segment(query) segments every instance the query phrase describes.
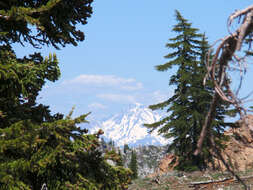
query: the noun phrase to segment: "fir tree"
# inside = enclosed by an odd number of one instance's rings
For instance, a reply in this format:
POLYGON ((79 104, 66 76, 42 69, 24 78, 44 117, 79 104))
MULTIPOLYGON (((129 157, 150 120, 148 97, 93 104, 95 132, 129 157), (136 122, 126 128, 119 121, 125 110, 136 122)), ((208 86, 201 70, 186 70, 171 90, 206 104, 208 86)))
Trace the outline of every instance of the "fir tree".
POLYGON ((118 151, 119 159, 117 163, 118 166, 124 166, 123 159, 120 149, 118 151))
MULTIPOLYGON (((146 125, 151 131, 158 129, 159 133, 163 135, 167 138, 173 137, 173 142, 169 147, 169 151, 173 151, 178 158, 177 170, 192 170, 203 169, 207 167, 208 162, 211 161, 211 155, 210 151, 211 147, 210 142, 206 139, 203 150, 203 154, 196 157, 192 154, 196 149, 197 143, 206 114, 209 108, 212 97, 214 93, 213 85, 209 82, 204 86, 203 81, 206 72, 205 57, 208 50, 208 44, 204 36, 204 35, 198 33, 198 29, 192 27, 190 23, 176 10, 176 17, 177 23, 172 30, 178 34, 176 37, 170 39, 170 41, 166 46, 172 51, 164 57, 170 60, 166 64, 159 65, 155 68, 159 71, 166 71, 176 65, 177 70, 176 73, 171 76, 169 84, 176 86, 173 96, 164 102, 150 106, 151 110, 162 109, 166 109, 169 115, 166 117, 155 123, 146 125)), ((214 134, 217 139, 219 146, 222 147, 223 132, 225 127, 224 118, 226 105, 221 103, 216 112, 215 121, 213 121, 211 130, 209 132, 214 134)))
POLYGON ((106 154, 103 156, 99 149, 100 144, 98 138, 101 133, 91 135, 87 134, 87 130, 80 129, 77 125, 82 122, 86 122, 86 114, 72 120, 69 115, 64 119, 56 120, 52 122, 44 122, 41 124, 37 124, 29 120, 20 121, 0 130, 0 172, 0 185, 2 190, 17 189, 23 189, 27 190, 36 189, 40 189, 44 183, 50 189, 92 189, 96 190, 101 189, 124 189, 130 181, 130 171, 119 166, 113 166, 107 163, 107 158, 116 162, 119 158, 111 154, 106 154))
POLYGON ((131 156, 131 161, 130 159, 129 167, 133 173, 132 175, 132 179, 136 179, 138 176, 138 170, 137 159, 137 155, 135 151, 133 150, 132 149, 131 156))
POLYGON ((0 109, 3 115, 0 118, 0 128, 5 128, 16 122, 27 119, 32 119, 33 122, 40 123, 44 121, 51 121, 58 118, 58 119, 62 118, 62 114, 57 114, 53 117, 50 113, 49 107, 41 104, 37 105, 36 98, 46 81, 46 80, 54 82, 59 78, 60 74, 58 65, 58 61, 55 55, 51 55, 47 58, 43 58, 38 52, 22 59, 16 57, 15 53, 10 46, 6 45, 2 45, 0 51, 0 81, 1 85, 0 90, 0 109))
POLYGON ((130 149, 128 145, 129 144, 124 144, 123 151, 125 155, 129 149, 130 151, 130 149))
POLYGON ((105 138, 101 138, 101 146, 103 151, 105 151, 106 150, 108 145, 107 144, 104 139, 105 138))
POLYGON ((21 1, 17 0, 5 1, 1 0, 0 7, 0 44, 7 44, 28 42, 35 47, 42 45, 52 45, 57 48, 64 46, 67 44, 72 44, 76 46, 78 41, 84 41, 84 33, 76 28, 76 24, 87 24, 87 19, 92 15, 92 9, 91 5, 93 0, 40 0, 33 1, 29 0, 23 0, 21 1), (31 32, 35 27, 37 29, 31 32))
POLYGON ((87 134, 88 130, 79 128, 78 124, 86 121, 86 114, 74 119, 71 118, 72 111, 69 116, 65 117, 61 114, 51 115, 49 107, 41 104, 37 104, 36 99, 46 80, 54 82, 60 77, 57 56, 51 54, 47 57, 42 57, 40 53, 34 53, 28 56, 18 58, 12 47, 13 43, 29 43, 35 48, 45 45, 51 45, 56 48, 63 47, 68 44, 77 45, 77 42, 84 40, 84 33, 76 28, 76 24, 86 24, 92 12, 91 6, 92 0, 39 0, 35 1, 27 0, 0 1, 0 124, 0 186, 2 190, 17 189, 25 189, 23 190, 40 189, 44 183, 49 189, 125 189, 130 181, 130 177, 131 171, 119 166, 113 166, 107 163, 107 159, 113 160, 118 158, 108 155, 103 155, 100 151, 99 137, 102 133, 101 129, 95 134, 87 134))

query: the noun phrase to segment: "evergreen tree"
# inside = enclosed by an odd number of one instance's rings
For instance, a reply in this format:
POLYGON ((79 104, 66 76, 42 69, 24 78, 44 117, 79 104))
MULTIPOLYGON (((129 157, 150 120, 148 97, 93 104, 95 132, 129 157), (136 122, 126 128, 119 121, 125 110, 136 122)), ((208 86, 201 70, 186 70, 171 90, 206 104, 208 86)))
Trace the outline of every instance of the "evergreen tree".
POLYGON ((123 151, 125 155, 129 149, 130 151, 130 149, 128 145, 129 144, 124 144, 123 151))
POLYGON ((120 149, 118 150, 119 160, 117 163, 118 166, 124 166, 123 159, 120 149))
POLYGON ((2 118, 0 115, 0 128, 5 128, 16 122, 27 119, 32 119, 33 122, 40 123, 44 121, 51 121, 58 118, 58 119, 62 118, 62 114, 57 114, 53 117, 50 113, 49 107, 41 104, 37 105, 36 98, 46 81, 46 80, 54 82, 59 78, 60 74, 58 65, 58 61, 55 55, 51 55, 47 58, 43 58, 38 52, 22 59, 16 57, 15 53, 9 45, 2 45, 0 48, 0 81, 1 85, 0 90, 0 109, 2 113, 2 118))
POLYGON ((41 124, 37 124, 29 120, 20 121, 15 123, 10 126, 0 130, 0 184, 2 190, 17 189, 23 189, 27 190, 36 189, 40 189, 44 183, 50 189, 92 189, 96 190, 101 189, 124 189, 130 181, 130 171, 119 166, 112 166, 105 160, 109 159, 117 162, 118 158, 113 155, 107 154, 103 156, 99 149, 100 146, 98 138, 100 133, 91 135, 87 134, 87 130, 82 130, 76 125, 85 121, 86 114, 72 120, 69 115, 64 119, 56 120, 52 122, 44 122, 41 124))
POLYGON ((131 156, 131 161, 130 159, 129 167, 133 173, 132 175, 132 179, 136 179, 138 176, 138 170, 137 159, 137 155, 135 151, 133 150, 132 149, 131 156))
POLYGON ((50 189, 125 189, 130 181, 130 177, 131 171, 119 166, 113 166, 107 163, 107 159, 116 159, 107 154, 103 155, 99 150, 99 137, 103 131, 99 131, 95 134, 87 134, 88 130, 79 128, 78 124, 86 121, 85 119, 88 113, 72 120, 71 114, 64 118, 62 114, 51 115, 49 107, 41 104, 37 104, 36 99, 46 80, 54 82, 60 77, 58 62, 56 55, 50 55, 44 58, 40 53, 34 53, 26 57, 18 58, 12 47, 13 43, 30 43, 35 49, 44 45, 51 45, 56 48, 63 47, 68 44, 77 45, 77 42, 84 40, 84 33, 76 28, 77 23, 86 24, 87 18, 91 16, 92 11, 91 6, 92 0, 36 0, 38 1, 25 0, 21 1, 17 0, 6 1, 0 0, 0 98, 0 186, 2 190, 17 189, 25 189, 23 190, 40 189, 44 183, 50 189))
POLYGON ((91 4, 93 0, 76 0, 72 1, 64 0, 41 0, 35 1, 25 0, 23 1, 13 0, 11 1, 0 1, 0 81, 1 85, 0 90, 0 128, 3 128, 18 121, 26 119, 33 119, 34 122, 48 121, 57 118, 62 118, 62 115, 51 116, 48 106, 36 104, 36 98, 46 80, 54 82, 59 78, 60 74, 57 59, 55 55, 51 55, 47 58, 43 58, 39 53, 35 53, 27 57, 17 58, 15 53, 12 48, 12 44, 17 43, 22 45, 26 42, 37 48, 43 45, 52 45, 57 48, 70 44, 77 45, 77 42, 84 40, 84 33, 76 28, 77 23, 87 24, 87 18, 91 16, 92 12, 91 4))
POLYGON ((35 47, 42 45, 52 45, 57 48, 64 46, 67 44, 72 44, 76 46, 78 41, 84 41, 84 33, 76 28, 76 24, 86 24, 88 19, 92 13, 92 9, 91 5, 93 0, 40 0, 33 1, 29 0, 13 0, 9 1, 1 0, 0 3, 0 44, 7 44, 28 42, 35 47))
POLYGON ((101 138, 101 146, 103 151, 105 151, 107 148, 107 144, 104 139, 105 138, 101 138))
MULTIPOLYGON (((166 64, 159 65, 155 68, 159 71, 166 71, 176 65, 177 70, 176 73, 171 76, 169 85, 176 85, 173 96, 164 102, 149 107, 153 110, 162 109, 166 109, 169 115, 159 121, 152 124, 145 124, 152 131, 156 129, 167 138, 173 137, 173 142, 169 147, 169 151, 173 151, 178 158, 178 162, 177 169, 188 171, 192 170, 203 169, 207 167, 207 163, 211 160, 211 152, 210 154, 211 145, 207 138, 203 147, 203 153, 197 157, 192 154, 196 149, 197 143, 206 114, 208 111, 214 91, 213 84, 209 81, 204 87, 203 80, 206 73, 205 57, 208 50, 208 44, 204 36, 198 33, 198 29, 192 27, 190 23, 176 10, 176 17, 177 23, 172 30, 178 34, 176 37, 170 39, 170 41, 166 46, 172 51, 164 57, 170 60, 166 64)), ((219 140, 216 140, 218 145, 222 147, 223 132, 226 124, 224 123, 225 109, 227 105, 221 102, 219 107, 217 109, 215 119, 209 132, 214 134, 219 140)))
POLYGON ((115 149, 115 143, 111 138, 108 143, 110 149, 115 149))

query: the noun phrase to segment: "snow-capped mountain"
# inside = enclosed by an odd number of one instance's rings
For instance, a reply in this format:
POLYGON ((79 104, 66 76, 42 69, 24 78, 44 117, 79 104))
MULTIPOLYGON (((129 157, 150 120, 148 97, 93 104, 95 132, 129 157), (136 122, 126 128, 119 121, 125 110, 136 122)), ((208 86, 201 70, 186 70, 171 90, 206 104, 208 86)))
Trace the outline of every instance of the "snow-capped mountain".
POLYGON ((149 134, 147 128, 142 125, 148 123, 153 123, 161 119, 161 115, 155 113, 151 110, 149 108, 145 107, 140 104, 136 104, 132 106, 127 110, 120 114, 117 114, 108 119, 101 122, 97 122, 95 123, 91 121, 90 125, 91 125, 90 131, 93 132, 102 129, 104 132, 103 138, 108 140, 110 139, 114 141, 117 146, 123 146, 125 143, 131 146, 144 145, 165 145, 169 143, 169 140, 162 137, 162 136, 158 135, 157 131, 152 132, 154 133, 149 134))

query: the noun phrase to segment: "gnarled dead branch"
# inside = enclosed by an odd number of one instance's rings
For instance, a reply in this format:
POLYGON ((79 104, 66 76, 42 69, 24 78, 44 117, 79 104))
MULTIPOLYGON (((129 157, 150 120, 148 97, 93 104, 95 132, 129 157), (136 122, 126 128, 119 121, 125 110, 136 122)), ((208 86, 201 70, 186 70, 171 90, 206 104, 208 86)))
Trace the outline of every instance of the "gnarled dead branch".
MULTIPOLYGON (((234 105, 239 112, 242 118, 246 113, 245 109, 242 106, 241 101, 233 92, 230 87, 228 77, 226 72, 230 62, 234 57, 238 62, 238 66, 241 67, 241 63, 237 60, 242 60, 234 52, 241 50, 242 44, 246 37, 253 33, 253 24, 252 20, 253 16, 253 5, 241 11, 237 11, 230 16, 228 20, 228 26, 230 26, 233 21, 237 18, 243 17, 243 21, 236 31, 225 37, 221 42, 217 48, 213 57, 210 65, 208 65, 208 72, 207 76, 213 81, 215 89, 215 93, 213 97, 209 111, 207 115, 198 141, 197 148, 194 154, 197 155, 201 152, 203 143, 205 138, 206 138, 206 134, 211 123, 215 116, 215 112, 218 105, 219 100, 221 99, 230 103, 234 105)), ((207 59, 207 63, 211 62, 207 59)), ((210 49, 209 55, 211 51, 210 49)), ((235 93, 238 94, 238 92, 235 93)))
MULTIPOLYGON (((199 139, 197 144, 197 148, 194 153, 194 155, 198 155, 201 152, 203 143, 205 138, 207 138, 207 132, 209 132, 208 137, 212 145, 214 152, 219 158, 223 163, 227 169, 244 187, 246 189, 248 188, 240 177, 234 173, 234 172, 226 162, 221 154, 217 148, 215 143, 214 138, 210 131, 210 127, 211 123, 215 117, 216 108, 217 108, 219 100, 222 100, 234 105, 237 110, 240 114, 241 118, 245 118, 246 111, 242 105, 242 100, 237 97, 242 84, 243 76, 243 71, 246 72, 246 68, 243 68, 242 62, 244 62, 247 55, 241 57, 235 54, 241 50, 244 40, 248 37, 252 37, 253 29, 253 5, 252 5, 243 10, 239 10, 234 13, 229 17, 228 22, 228 29, 232 23, 235 19, 239 19, 239 24, 242 18, 244 18, 237 30, 229 35, 222 39, 215 52, 214 57, 210 60, 211 49, 208 54, 207 67, 208 73, 204 80, 204 84, 208 77, 214 82, 215 93, 211 102, 210 108, 206 116, 199 139), (232 61, 235 62, 239 69, 241 77, 239 85, 235 93, 231 90, 230 85, 229 79, 227 73, 227 69, 231 66, 228 64, 232 61)), ((251 44, 249 41, 249 49, 251 48, 251 44)))

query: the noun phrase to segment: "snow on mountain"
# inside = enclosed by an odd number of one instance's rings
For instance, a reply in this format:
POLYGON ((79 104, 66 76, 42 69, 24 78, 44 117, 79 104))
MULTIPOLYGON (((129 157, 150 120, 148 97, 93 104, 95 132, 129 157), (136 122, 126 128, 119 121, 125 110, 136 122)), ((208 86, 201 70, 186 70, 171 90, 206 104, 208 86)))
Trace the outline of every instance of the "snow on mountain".
POLYGON ((117 146, 123 146, 125 143, 131 146, 144 145, 167 145, 170 141, 166 139, 161 136, 155 131, 149 135, 147 128, 142 125, 148 123, 153 123, 161 119, 161 115, 160 115, 145 107, 140 104, 136 104, 132 106, 127 110, 121 114, 117 114, 108 119, 101 122, 95 122, 97 123, 91 121, 91 132, 97 131, 101 128, 104 132, 103 138, 108 140, 110 139, 114 141, 117 146))

